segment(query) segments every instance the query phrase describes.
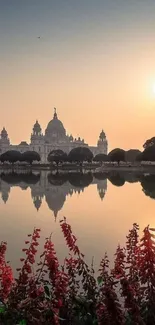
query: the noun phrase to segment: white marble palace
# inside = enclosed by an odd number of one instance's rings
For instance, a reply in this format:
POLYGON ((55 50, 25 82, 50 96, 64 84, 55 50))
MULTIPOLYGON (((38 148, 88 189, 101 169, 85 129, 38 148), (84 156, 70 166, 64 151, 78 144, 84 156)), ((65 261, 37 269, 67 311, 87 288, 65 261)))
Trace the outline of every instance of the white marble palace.
POLYGON ((10 143, 10 139, 7 130, 4 128, 2 129, 0 139, 0 154, 1 154, 9 150, 16 150, 22 153, 26 151, 35 151, 39 153, 43 163, 47 162, 47 157, 50 152, 55 149, 60 149, 67 153, 69 153, 71 149, 81 146, 83 147, 87 147, 91 150, 94 155, 101 153, 107 154, 108 148, 108 143, 103 129, 100 134, 97 142, 97 146, 89 146, 84 140, 79 137, 75 138, 71 135, 67 135, 63 123, 59 120, 57 115, 56 108, 54 108, 54 113, 53 118, 48 124, 44 135, 40 125, 37 120, 35 124, 34 124, 29 144, 23 140, 19 145, 14 145, 10 143))

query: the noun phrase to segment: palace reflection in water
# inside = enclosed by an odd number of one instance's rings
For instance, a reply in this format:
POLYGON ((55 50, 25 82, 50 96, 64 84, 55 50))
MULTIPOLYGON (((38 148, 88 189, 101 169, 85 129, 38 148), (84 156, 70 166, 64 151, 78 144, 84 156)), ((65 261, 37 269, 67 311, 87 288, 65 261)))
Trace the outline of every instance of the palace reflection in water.
POLYGON ((54 174, 45 171, 29 173, 0 172, 0 212, 1 223, 0 232, 0 239, 8 242, 8 260, 12 261, 15 268, 17 267, 21 253, 22 246, 28 233, 32 232, 34 227, 41 228, 42 237, 40 241, 41 247, 44 243, 44 239, 52 232, 53 239, 58 255, 63 259, 67 254, 59 223, 54 221, 57 216, 57 222, 65 215, 76 236, 82 252, 87 256, 90 264, 94 255, 97 268, 106 250, 108 253, 108 257, 112 260, 117 244, 124 245, 128 232, 134 222, 138 222, 142 231, 149 223, 151 227, 155 227, 154 213, 155 205, 155 175, 131 173, 119 173, 114 172, 102 174, 78 174, 73 172, 68 174, 54 174))
POLYGON ((55 218, 57 217, 58 213, 62 208, 66 200, 67 196, 71 196, 75 193, 79 194, 84 191, 85 187, 89 186, 91 184, 97 185, 96 186, 100 199, 103 200, 107 189, 107 179, 104 175, 103 179, 98 179, 91 174, 92 173, 84 174, 71 173, 69 174, 53 174, 46 171, 42 171, 39 173, 27 173, 25 172, 21 173, 9 172, 1 173, 0 178, 0 186, 1 198, 5 204, 9 199, 9 195, 12 187, 18 186, 23 190, 31 189, 31 195, 33 203, 37 211, 40 209, 44 198, 49 209, 52 210, 55 218))
POLYGON ((115 172, 103 174, 94 174, 90 173, 80 174, 74 172, 67 174, 58 174, 60 173, 53 174, 44 170, 39 173, 31 173, 25 172, 21 173, 9 172, 1 173, 0 178, 0 186, 1 198, 5 204, 9 199, 9 195, 12 187, 18 186, 23 190, 31 189, 31 195, 34 206, 38 212, 39 208, 40 209, 44 198, 49 209, 52 210, 55 218, 57 217, 58 213, 62 208, 66 200, 67 196, 71 196, 75 193, 79 194, 84 191, 85 187, 89 186, 91 184, 95 184, 100 198, 102 201, 104 199, 107 188, 107 179, 115 186, 123 186, 126 182, 130 183, 134 183, 139 182, 145 195, 151 198, 155 199, 155 175, 148 175, 129 173, 117 173, 115 172))

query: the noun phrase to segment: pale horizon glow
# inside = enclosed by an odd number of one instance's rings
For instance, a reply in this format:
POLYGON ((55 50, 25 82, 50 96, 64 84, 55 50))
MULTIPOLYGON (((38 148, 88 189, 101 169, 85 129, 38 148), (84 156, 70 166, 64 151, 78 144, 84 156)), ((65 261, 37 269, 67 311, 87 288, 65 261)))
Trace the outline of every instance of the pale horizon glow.
POLYGON ((155 96, 155 82, 153 85, 153 93, 155 96))
POLYGON ((143 143, 149 138, 155 135, 155 109, 154 83, 152 78, 155 74, 155 1, 133 0, 128 1, 120 0, 81 0, 77 1, 65 0, 56 1, 52 0, 29 0, 25 1, 17 0, 0 1, 0 36, 1 40, 0 57, 0 130, 5 126, 7 130, 12 144, 17 144, 23 141, 29 142, 34 122, 38 119, 43 131, 53 116, 53 107, 57 108, 58 116, 63 123, 67 133, 84 138, 87 144, 96 145, 100 132, 104 128, 109 144, 109 150, 119 146, 124 149, 137 148, 142 149, 143 143))

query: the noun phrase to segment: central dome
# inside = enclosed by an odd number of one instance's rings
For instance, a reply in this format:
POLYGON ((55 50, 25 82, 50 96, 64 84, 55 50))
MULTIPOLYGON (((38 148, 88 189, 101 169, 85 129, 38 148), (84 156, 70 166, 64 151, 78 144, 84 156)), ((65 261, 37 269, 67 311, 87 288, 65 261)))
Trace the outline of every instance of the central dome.
POLYGON ((54 115, 52 120, 49 122, 45 131, 45 136, 47 141, 52 140, 52 142, 55 138, 55 140, 62 139, 66 138, 66 131, 64 127, 62 122, 58 119, 56 111, 56 108, 54 114, 54 115))

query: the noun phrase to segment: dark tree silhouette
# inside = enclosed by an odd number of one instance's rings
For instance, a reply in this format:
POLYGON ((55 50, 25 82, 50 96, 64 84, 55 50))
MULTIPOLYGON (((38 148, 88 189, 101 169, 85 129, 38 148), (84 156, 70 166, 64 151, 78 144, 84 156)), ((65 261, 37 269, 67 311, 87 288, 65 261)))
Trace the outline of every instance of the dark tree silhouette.
POLYGON ((27 151, 23 153, 22 156, 22 161, 26 162, 30 164, 31 164, 35 161, 39 161, 38 162, 41 160, 40 156, 37 152, 33 151, 27 151))
POLYGON ((141 179, 141 183, 142 189, 146 196, 148 196, 153 199, 155 199, 155 175, 151 175, 145 176, 143 175, 141 179))
POLYGON ((89 148, 85 147, 78 147, 73 149, 69 152, 68 157, 68 161, 73 162, 77 162, 82 164, 84 161, 91 162, 93 158, 93 155, 89 148))
POLYGON ((7 151, 0 156, 0 160, 2 163, 7 162, 14 164, 15 162, 20 161, 18 162, 22 161, 22 155, 19 151, 11 150, 9 151, 7 151))
POLYGON ((92 183, 93 179, 93 175, 90 173, 82 174, 84 173, 69 173, 68 175, 68 179, 71 185, 75 187, 82 188, 89 186, 92 183))
POLYGON ((115 149, 113 149, 108 155, 109 160, 112 162, 117 162, 119 163, 121 161, 125 161, 125 151, 123 149, 117 148, 115 149))
POLYGON ((55 162, 58 168, 59 163, 61 163, 67 161, 67 154, 63 152, 64 151, 57 149, 59 150, 52 150, 49 154, 47 159, 49 163, 55 162))
POLYGON ((58 186, 62 186, 68 179, 68 175, 66 174, 59 174, 58 172, 55 174, 51 174, 53 173, 48 174, 48 182, 52 185, 58 186))
POLYGON ((20 183, 21 181, 21 179, 20 174, 16 173, 17 172, 14 172, 10 173, 2 173, 0 177, 1 177, 1 181, 2 180, 10 185, 15 185, 20 183))
POLYGON ((29 185, 34 185, 38 183, 40 179, 40 173, 36 174, 34 174, 31 172, 29 173, 21 174, 21 181, 29 185))
POLYGON ((108 161, 108 156, 106 154, 100 153, 101 154, 97 154, 93 159, 93 161, 100 162, 104 162, 108 161))
POLYGON ((144 150, 145 149, 154 145, 155 145, 155 137, 153 137, 147 140, 146 141, 143 145, 144 150))
POLYGON ((40 179, 40 174, 36 175, 32 173, 19 173, 14 172, 10 173, 6 173, 8 174, 2 173, 0 177, 0 178, 7 183, 11 185, 15 185, 20 183, 23 182, 27 184, 28 185, 34 184, 35 186, 40 179))
POLYGON ((108 173, 96 172, 95 171, 94 176, 97 180, 104 180, 108 178, 108 173))
POLYGON ((125 180, 123 176, 118 173, 114 173, 116 174, 111 174, 108 178, 110 182, 114 185, 119 187, 124 185, 125 184, 125 180))
POLYGON ((130 183, 134 183, 139 182, 141 178, 141 174, 137 174, 136 172, 136 174, 132 172, 128 173, 130 172, 123 172, 125 173, 121 173, 121 174, 125 180, 126 182, 130 183))
POLYGON ((148 146, 143 152, 141 158, 142 161, 155 161, 155 145, 151 145, 153 146, 148 146))
POLYGON ((142 152, 138 154, 136 158, 137 163, 138 162, 141 162, 143 159, 143 152, 142 152))
POLYGON ((133 162, 137 160, 137 158, 141 153, 141 151, 137 149, 131 149, 125 152, 125 160, 128 162, 133 162))

